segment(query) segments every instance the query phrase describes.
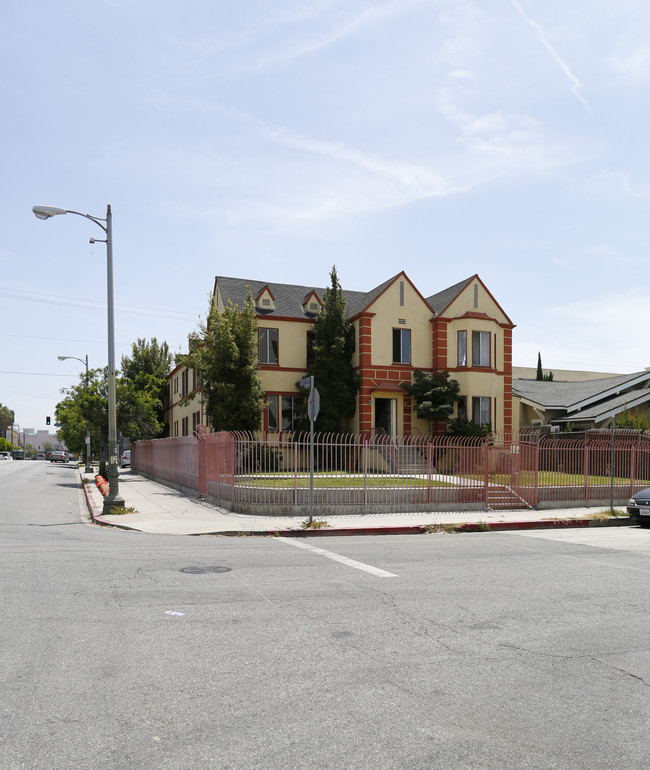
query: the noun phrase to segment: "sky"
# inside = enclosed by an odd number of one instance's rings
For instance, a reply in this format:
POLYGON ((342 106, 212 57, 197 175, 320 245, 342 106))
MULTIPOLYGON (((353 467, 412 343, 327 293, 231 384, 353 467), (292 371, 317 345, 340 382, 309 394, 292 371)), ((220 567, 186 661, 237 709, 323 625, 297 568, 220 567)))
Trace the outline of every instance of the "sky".
POLYGON ((43 430, 64 388, 77 383, 87 354, 91 368, 107 365, 106 251, 101 230, 87 219, 69 214, 40 222, 32 215, 32 205, 49 205, 105 218, 108 203, 113 213, 116 362, 138 338, 165 340, 174 354, 181 351, 207 309, 215 275, 316 286, 327 286, 333 264, 344 289, 367 291, 403 270, 426 297, 477 273, 513 322, 513 364, 535 367, 539 351, 545 368, 628 373, 650 366, 647 326, 650 252, 648 118, 650 114, 650 5, 644 0, 299 0, 93 0, 10 3, 0 17, 1 146, 0 267, 0 402, 14 410, 17 425, 43 430))

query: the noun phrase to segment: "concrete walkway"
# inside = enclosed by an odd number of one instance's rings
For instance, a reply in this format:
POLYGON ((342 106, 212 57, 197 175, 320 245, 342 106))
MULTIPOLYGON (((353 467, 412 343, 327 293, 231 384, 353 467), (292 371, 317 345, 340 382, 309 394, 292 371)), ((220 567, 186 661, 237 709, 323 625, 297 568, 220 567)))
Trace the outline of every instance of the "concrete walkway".
MULTIPOLYGON (((120 469, 120 495, 125 499, 125 508, 133 508, 134 512, 121 515, 102 515, 103 498, 92 474, 85 474, 81 465, 79 471, 90 514, 97 523, 150 533, 184 535, 218 534, 225 535, 245 534, 249 535, 316 536, 339 534, 388 534, 425 532, 437 527, 457 526, 467 531, 484 529, 486 524, 493 530, 504 530, 567 526, 591 526, 602 523, 597 517, 605 512, 603 507, 585 507, 538 511, 534 510, 427 512, 335 514, 322 517, 314 513, 314 519, 325 519, 328 527, 321 529, 305 529, 301 526, 308 516, 262 516, 232 512, 182 494, 168 487, 145 478, 128 469, 120 469)), ((607 519, 604 523, 610 525, 628 525, 633 524, 621 508, 624 517, 607 519)))

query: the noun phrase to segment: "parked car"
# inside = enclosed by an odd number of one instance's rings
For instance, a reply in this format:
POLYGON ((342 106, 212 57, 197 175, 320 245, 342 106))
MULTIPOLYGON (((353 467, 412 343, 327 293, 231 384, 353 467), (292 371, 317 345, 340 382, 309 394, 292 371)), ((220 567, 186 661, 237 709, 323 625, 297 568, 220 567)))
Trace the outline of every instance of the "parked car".
POLYGON ((13 460, 11 452, 7 451, 3 451, 1 452, 0 453, 0 461, 5 460, 13 460))
POLYGON ((131 450, 125 450, 122 455, 121 460, 121 466, 124 467, 130 466, 131 462, 131 450))
POLYGON ((46 458, 46 457, 45 453, 41 452, 38 452, 36 458, 38 460, 45 460, 46 458))
POLYGON ((638 519, 640 526, 645 527, 650 527, 650 486, 638 492, 629 499, 627 506, 627 511, 629 515, 638 519))
POLYGON ((66 452, 60 450, 56 450, 51 452, 50 461, 53 462, 60 462, 67 463, 68 459, 66 453, 66 452))

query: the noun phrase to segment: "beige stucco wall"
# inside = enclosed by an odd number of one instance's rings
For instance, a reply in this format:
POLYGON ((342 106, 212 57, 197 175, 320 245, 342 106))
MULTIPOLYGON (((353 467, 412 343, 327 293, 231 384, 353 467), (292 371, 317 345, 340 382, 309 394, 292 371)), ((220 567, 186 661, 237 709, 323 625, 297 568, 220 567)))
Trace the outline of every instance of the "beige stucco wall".
MULTIPOLYGON (((182 390, 182 374, 187 368, 179 365, 168 378, 168 392, 170 405, 165 414, 165 419, 169 426, 169 435, 173 437, 175 435, 182 436, 182 421, 186 416, 188 420, 188 435, 192 435, 193 425, 193 416, 194 412, 200 412, 200 423, 205 425, 206 421, 205 411, 203 407, 203 400, 199 391, 190 402, 182 406, 179 402, 183 399, 182 390), (178 433, 174 432, 177 423, 178 433)), ((188 387, 191 392, 193 381, 191 369, 188 374, 188 387)))
MULTIPOLYGON (((553 373, 554 381, 587 381, 597 379, 620 376, 621 373, 610 373, 586 371, 558 369, 551 369, 543 367, 543 374, 553 373)), ((513 366, 513 379, 536 379, 537 371, 537 367, 531 367, 513 366)), ((640 372, 643 367, 639 367, 640 372)))
POLYGON ((392 366, 392 329, 409 329, 411 333, 411 365, 418 369, 432 369, 432 339, 431 310, 406 279, 398 279, 370 306, 369 311, 375 314, 371 321, 371 341, 372 347, 371 362, 373 366, 392 366), (400 305, 400 281, 404 283, 404 306, 400 305))
POLYGON ((491 419, 493 427, 498 430, 503 428, 504 391, 504 353, 505 333, 503 325, 510 326, 510 321, 483 285, 477 280, 468 285, 444 313, 444 317, 453 319, 447 324, 447 357, 450 373, 461 385, 460 395, 467 397, 467 412, 470 419, 472 415, 472 397, 486 397, 491 399, 491 419), (490 367, 472 367, 472 335, 473 331, 490 333, 490 367), (465 331, 467 335, 467 367, 458 366, 458 331, 465 331), (484 314, 487 318, 475 317, 471 314, 484 314))
POLYGON ((306 340, 307 332, 313 329, 313 323, 298 320, 292 321, 267 318, 257 318, 258 329, 265 328, 278 330, 278 365, 264 365, 258 371, 265 391, 271 393, 296 392, 295 383, 306 374, 306 340))
POLYGON ((457 317, 469 312, 477 312, 484 313, 502 323, 509 324, 510 322, 500 307, 480 281, 476 280, 466 287, 456 298, 444 313, 445 317, 457 317), (475 303, 475 293, 474 286, 477 286, 477 303, 475 303))

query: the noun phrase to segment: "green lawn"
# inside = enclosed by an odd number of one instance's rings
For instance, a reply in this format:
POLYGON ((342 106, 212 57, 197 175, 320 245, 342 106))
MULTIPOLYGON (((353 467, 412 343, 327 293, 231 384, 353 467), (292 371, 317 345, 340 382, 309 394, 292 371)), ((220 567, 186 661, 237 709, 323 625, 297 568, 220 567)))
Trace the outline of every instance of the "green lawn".
MULTIPOLYGON (((392 488, 427 488, 427 478, 418 477, 374 474, 365 477, 359 474, 316 472, 314 476, 314 488, 325 489, 392 488)), ((296 476, 291 473, 281 472, 270 474, 258 474, 254 476, 237 476, 237 484, 250 487, 283 488, 310 488, 310 478, 308 473, 301 472, 296 476)), ((538 487, 559 486, 583 486, 585 482, 584 475, 545 471, 539 471, 537 479, 538 487)), ((490 474, 488 480, 490 484, 500 484, 508 486, 513 484, 530 487, 535 485, 535 475, 533 471, 521 471, 513 477, 509 474, 490 474)), ((589 486, 606 486, 612 482, 609 476, 589 476, 588 481, 589 486)), ((442 482, 432 478, 431 487, 452 487, 460 485, 452 482, 442 482)), ((461 479, 468 480, 482 481, 484 477, 479 474, 466 474, 461 479)), ((618 486, 629 484, 629 478, 615 477, 614 484, 618 486)), ((638 480, 637 485, 650 486, 650 481, 638 480)))
MULTIPOLYGON (((549 471, 538 471, 537 482, 540 487, 547 486, 584 486, 586 477, 582 474, 572 474, 549 471)), ((517 485, 526 486, 533 486, 535 482, 535 471, 521 471, 513 477, 509 474, 489 474, 489 482, 508 485, 514 481, 517 485)), ((601 486, 611 483, 611 476, 597 476, 593 475, 587 477, 588 486, 601 486)), ((614 485, 625 485, 630 483, 629 478, 621 477, 614 477, 614 485)), ((635 484, 650 486, 650 481, 635 480, 635 484)))
MULTIPOLYGON (((384 476, 369 475, 365 480, 362 475, 354 474, 318 474, 314 473, 314 488, 325 488, 329 489, 346 488, 352 488, 427 487, 427 478, 384 476)), ((296 479, 293 474, 261 474, 252 478, 238 479, 237 483, 241 485, 259 487, 290 488, 310 488, 310 478, 308 474, 299 474, 296 479)), ((432 480, 431 486, 454 486, 451 484, 432 480)))

